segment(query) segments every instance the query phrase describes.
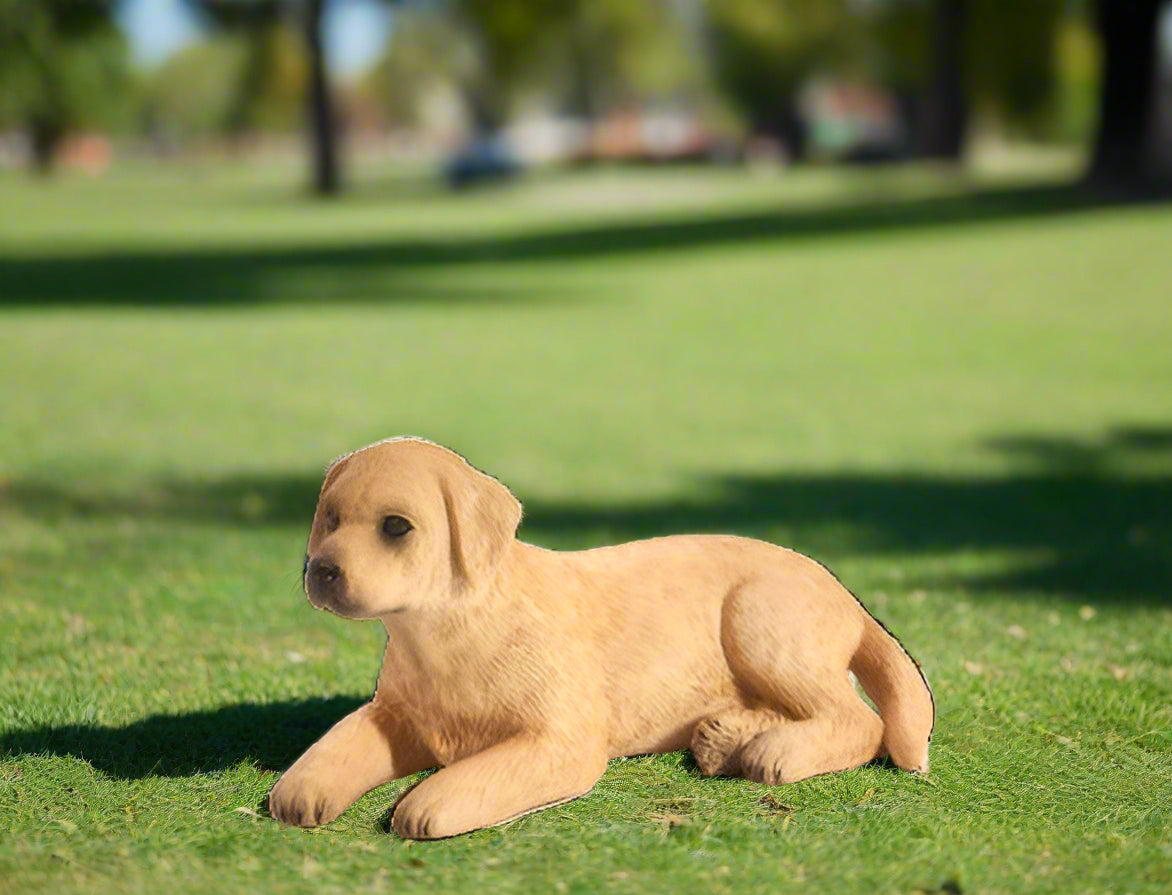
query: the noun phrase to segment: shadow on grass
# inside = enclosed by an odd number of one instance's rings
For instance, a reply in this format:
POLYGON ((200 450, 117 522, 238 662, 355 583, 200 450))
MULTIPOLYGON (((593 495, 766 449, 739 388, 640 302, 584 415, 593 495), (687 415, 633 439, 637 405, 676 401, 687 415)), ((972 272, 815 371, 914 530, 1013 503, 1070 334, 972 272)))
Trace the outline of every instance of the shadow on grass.
POLYGON ((89 762, 96 770, 120 779, 139 779, 152 776, 180 777, 229 769, 248 761, 265 770, 283 771, 309 746, 337 721, 360 705, 364 700, 338 696, 267 704, 244 703, 213 710, 175 715, 155 715, 120 728, 80 724, 38 727, 0 735, 0 755, 47 754, 72 757, 89 762))
MULTIPOLYGON (((989 449, 1012 454, 1021 471, 998 477, 903 473, 789 473, 715 476, 699 482, 698 495, 654 502, 609 504, 527 501, 521 538, 560 547, 584 547, 680 532, 734 533, 784 543, 834 565, 850 555, 994 557, 981 568, 1001 565, 1004 553, 1017 565, 1004 572, 973 571, 973 563, 942 562, 934 578, 909 581, 909 586, 964 586, 976 589, 1064 595, 1069 598, 1165 605, 1172 603, 1172 427, 1115 428, 1094 440, 1015 436, 989 440, 989 449)), ((0 493, 0 500, 24 514, 59 524, 73 517, 156 517, 221 526, 290 526, 299 540, 306 535, 321 481, 317 473, 302 476, 246 477, 206 482, 166 482, 126 495, 80 493, 50 482, 9 482, 0 493)))
POLYGON ((817 208, 597 225, 568 230, 497 237, 410 239, 359 244, 193 249, 178 251, 112 251, 99 254, 23 257, 0 256, 0 307, 115 305, 138 307, 205 307, 330 300, 397 302, 511 301, 540 298, 515 292, 426 286, 411 274, 426 268, 482 262, 526 262, 600 257, 767 240, 783 243, 838 236, 940 227, 976 222, 1050 217, 1122 203, 1073 186, 1046 185, 974 190, 955 195, 836 204, 817 208))

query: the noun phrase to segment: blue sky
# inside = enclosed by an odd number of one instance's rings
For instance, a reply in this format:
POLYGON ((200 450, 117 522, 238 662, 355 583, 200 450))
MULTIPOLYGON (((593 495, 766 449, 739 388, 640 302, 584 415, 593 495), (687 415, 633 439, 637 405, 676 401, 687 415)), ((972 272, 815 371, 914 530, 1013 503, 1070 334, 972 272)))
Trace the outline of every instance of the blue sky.
MULTIPOLYGON (((117 8, 117 20, 129 38, 133 61, 137 64, 148 68, 159 64, 177 50, 202 37, 203 27, 189 5, 182 0, 121 0, 117 8)), ((386 5, 375 0, 340 0, 329 4, 325 26, 325 42, 332 69, 342 75, 358 73, 375 61, 385 43, 390 27, 391 14, 386 5)))

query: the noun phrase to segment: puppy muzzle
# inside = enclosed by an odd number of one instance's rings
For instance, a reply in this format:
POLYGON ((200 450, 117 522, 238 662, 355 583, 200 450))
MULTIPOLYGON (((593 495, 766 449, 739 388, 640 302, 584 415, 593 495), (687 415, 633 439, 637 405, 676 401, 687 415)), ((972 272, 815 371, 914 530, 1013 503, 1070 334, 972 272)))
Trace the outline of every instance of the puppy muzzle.
POLYGON ((307 561, 304 574, 304 584, 306 593, 310 601, 316 607, 337 611, 345 605, 346 583, 344 574, 340 567, 326 559, 314 558, 307 561))

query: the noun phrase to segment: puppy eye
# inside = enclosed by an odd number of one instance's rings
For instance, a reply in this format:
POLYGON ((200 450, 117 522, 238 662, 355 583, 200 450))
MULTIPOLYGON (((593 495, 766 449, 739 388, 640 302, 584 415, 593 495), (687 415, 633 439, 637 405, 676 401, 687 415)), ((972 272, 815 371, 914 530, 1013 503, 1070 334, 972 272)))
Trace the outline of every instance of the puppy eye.
POLYGON ((413 526, 406 518, 398 515, 389 515, 384 518, 381 528, 383 534, 392 538, 397 538, 402 536, 412 530, 413 526))

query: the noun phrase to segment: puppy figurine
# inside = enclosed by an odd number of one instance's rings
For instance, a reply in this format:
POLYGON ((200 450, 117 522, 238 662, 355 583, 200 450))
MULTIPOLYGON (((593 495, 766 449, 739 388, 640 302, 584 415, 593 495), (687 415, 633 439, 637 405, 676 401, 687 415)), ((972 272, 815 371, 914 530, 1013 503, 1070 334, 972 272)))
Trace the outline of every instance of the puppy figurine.
POLYGON ((858 766, 885 754, 901 769, 925 774, 934 713, 932 695, 916 663, 829 571, 806 556, 763 542, 734 536, 673 536, 578 552, 551 552, 516 539, 523 507, 504 485, 449 450, 421 439, 399 438, 377 443, 335 461, 325 476, 308 542, 304 584, 310 603, 347 618, 381 620, 389 637, 374 698, 334 726, 279 779, 268 799, 273 818, 305 828, 329 822, 374 787, 427 768, 442 768, 403 795, 393 813, 391 827, 404 838, 438 839, 494 825, 589 793, 612 757, 691 749, 703 774, 739 776, 765 784, 780 784, 858 766), (882 719, 856 694, 848 668, 879 708, 882 719))

